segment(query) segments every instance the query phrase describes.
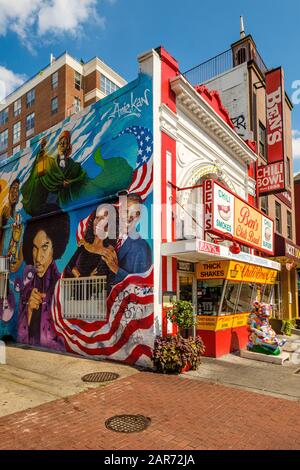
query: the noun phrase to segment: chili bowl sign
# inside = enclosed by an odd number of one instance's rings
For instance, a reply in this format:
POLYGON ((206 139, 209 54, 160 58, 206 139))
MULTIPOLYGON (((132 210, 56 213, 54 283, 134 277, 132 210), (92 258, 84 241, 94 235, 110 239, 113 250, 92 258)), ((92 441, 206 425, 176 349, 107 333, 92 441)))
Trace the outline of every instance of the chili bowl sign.
POLYGON ((274 221, 242 199, 220 184, 213 180, 206 180, 203 185, 204 195, 204 211, 205 217, 204 221, 205 231, 211 233, 229 238, 238 241, 242 244, 269 254, 274 254, 274 221))

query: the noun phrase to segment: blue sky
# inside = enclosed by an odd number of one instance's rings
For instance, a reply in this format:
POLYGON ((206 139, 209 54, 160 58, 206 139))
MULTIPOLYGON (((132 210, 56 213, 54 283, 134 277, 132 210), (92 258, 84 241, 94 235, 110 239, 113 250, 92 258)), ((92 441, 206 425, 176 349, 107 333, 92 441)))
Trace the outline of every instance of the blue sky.
POLYGON ((79 59, 87 60, 97 55, 114 68, 128 80, 135 79, 137 71, 136 55, 161 44, 180 62, 180 69, 184 71, 225 50, 239 37, 239 15, 244 15, 246 33, 251 33, 267 66, 272 67, 283 65, 285 72, 286 90, 295 103, 293 114, 294 146, 294 161, 295 171, 300 171, 300 93, 295 93, 292 84, 300 89, 299 44, 299 27, 300 5, 299 0, 267 0, 263 2, 256 0, 238 2, 233 0, 208 2, 195 0, 0 0, 0 78, 9 91, 49 63, 50 52, 57 56, 66 50, 79 59))

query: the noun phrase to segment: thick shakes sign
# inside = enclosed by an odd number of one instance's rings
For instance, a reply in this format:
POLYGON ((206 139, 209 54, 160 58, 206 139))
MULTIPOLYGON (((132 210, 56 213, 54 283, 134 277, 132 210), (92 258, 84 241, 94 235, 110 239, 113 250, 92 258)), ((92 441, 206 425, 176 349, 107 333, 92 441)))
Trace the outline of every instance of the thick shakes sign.
POLYGON ((283 69, 280 67, 266 73, 265 77, 266 83, 266 98, 267 148, 268 164, 258 167, 257 176, 258 191, 260 195, 275 193, 285 191, 285 164, 284 141, 284 107, 285 99, 284 78, 283 69))
POLYGON ((203 182, 204 196, 204 212, 205 216, 204 225, 205 231, 214 234, 224 236, 225 238, 234 239, 242 244, 269 254, 274 254, 274 221, 236 195, 216 181, 212 180, 207 180, 203 182))

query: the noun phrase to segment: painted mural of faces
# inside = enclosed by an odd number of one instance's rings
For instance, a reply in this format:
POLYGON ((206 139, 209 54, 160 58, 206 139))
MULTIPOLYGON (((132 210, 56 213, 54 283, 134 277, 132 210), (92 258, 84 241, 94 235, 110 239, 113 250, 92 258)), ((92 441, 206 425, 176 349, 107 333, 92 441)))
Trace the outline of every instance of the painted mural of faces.
POLYGON ((34 266, 36 275, 41 278, 45 275, 49 267, 54 260, 60 259, 64 252, 69 238, 70 226, 68 214, 58 210, 57 206, 49 206, 47 208, 47 213, 56 212, 53 216, 27 222, 23 239, 23 253, 24 259, 27 265, 34 266))
POLYGON ((53 260, 53 245, 52 240, 48 237, 46 232, 42 230, 38 231, 33 240, 33 248, 32 252, 33 264, 36 269, 37 277, 43 277, 53 260))
POLYGON ((108 228, 109 214, 108 210, 101 206, 97 209, 95 218, 93 223, 93 227, 94 235, 101 240, 107 239, 108 235, 108 228))
POLYGON ((60 156, 64 156, 66 158, 70 155, 71 151, 71 137, 69 132, 68 131, 64 131, 59 137, 58 142, 58 153, 60 156))
POLYGON ((141 213, 141 201, 139 197, 135 195, 128 195, 126 203, 121 202, 119 213, 120 221, 120 231, 126 234, 130 234, 135 232, 135 228, 140 219, 141 213))
POLYGON ((15 180, 10 187, 9 192, 9 203, 12 205, 16 205, 18 202, 19 198, 20 184, 18 180, 15 180))

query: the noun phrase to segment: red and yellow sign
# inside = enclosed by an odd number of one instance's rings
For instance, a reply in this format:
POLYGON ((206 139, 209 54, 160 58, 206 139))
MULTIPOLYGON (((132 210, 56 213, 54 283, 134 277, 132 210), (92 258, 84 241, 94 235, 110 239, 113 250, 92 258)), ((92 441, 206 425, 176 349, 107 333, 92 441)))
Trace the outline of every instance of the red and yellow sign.
POLYGON ((241 327, 246 326, 247 324, 249 313, 243 313, 239 314, 219 316, 198 316, 197 321, 197 330, 216 331, 225 330, 225 329, 241 327))
POLYGON ((204 206, 204 225, 205 231, 214 234, 223 236, 224 238, 233 239, 245 245, 273 255, 274 253, 274 224, 273 220, 251 205, 218 182, 211 180, 205 180, 203 184, 204 198, 203 196, 204 206))
POLYGON ((272 269, 240 262, 232 261, 220 261, 212 263, 198 263, 196 269, 197 279, 201 280, 216 279, 223 279, 241 282, 251 282, 261 284, 274 284, 276 281, 277 271, 272 269))

